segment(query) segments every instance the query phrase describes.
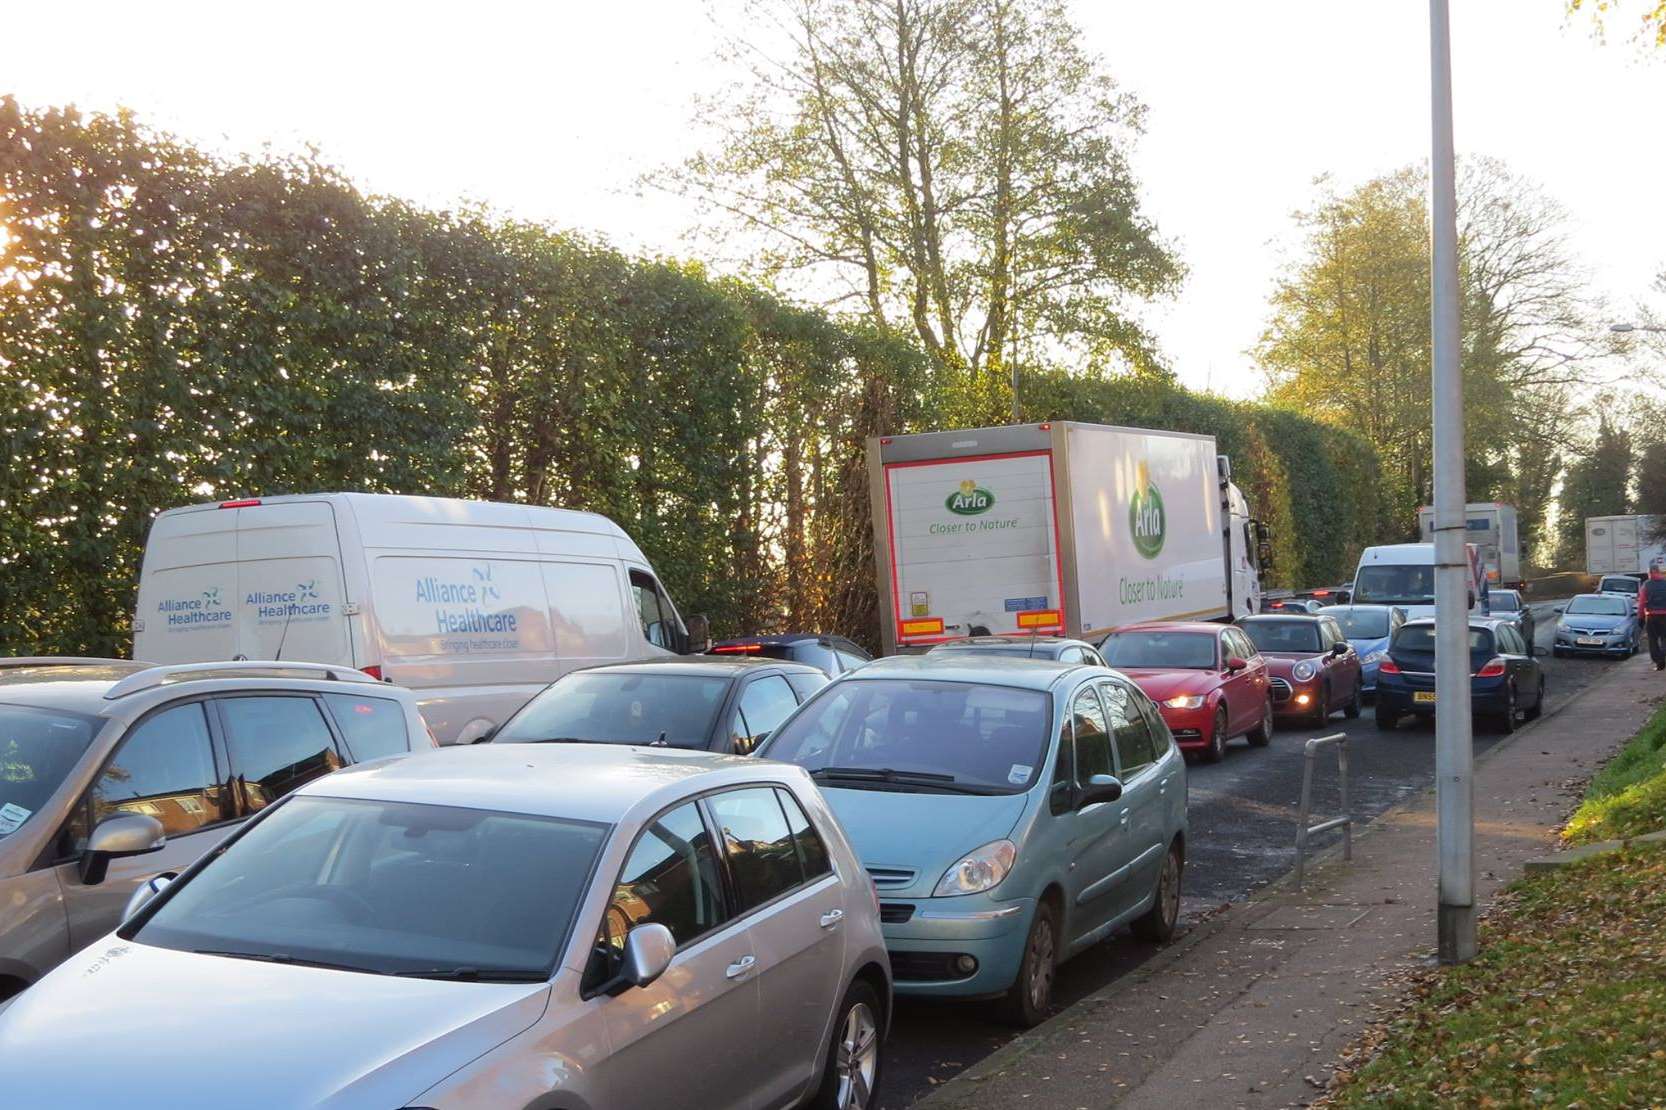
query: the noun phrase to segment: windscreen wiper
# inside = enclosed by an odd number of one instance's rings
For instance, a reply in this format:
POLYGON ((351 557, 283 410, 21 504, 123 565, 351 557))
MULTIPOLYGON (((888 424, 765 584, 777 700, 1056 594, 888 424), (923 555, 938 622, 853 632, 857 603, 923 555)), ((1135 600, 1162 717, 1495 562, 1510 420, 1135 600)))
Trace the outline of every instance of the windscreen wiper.
POLYGON ((394 976, 456 981, 501 982, 542 982, 549 978, 546 974, 536 970, 466 966, 391 972, 394 976))
POLYGON ((194 949, 193 953, 220 956, 291 966, 300 966, 375 974, 388 974, 376 969, 355 965, 298 957, 285 953, 262 953, 226 950, 194 949))
POLYGON ((889 768, 823 767, 810 772, 812 778, 816 780, 834 780, 854 782, 872 782, 896 785, 910 785, 927 786, 954 793, 983 794, 993 792, 990 788, 968 784, 959 784, 953 775, 923 772, 901 771, 889 768))

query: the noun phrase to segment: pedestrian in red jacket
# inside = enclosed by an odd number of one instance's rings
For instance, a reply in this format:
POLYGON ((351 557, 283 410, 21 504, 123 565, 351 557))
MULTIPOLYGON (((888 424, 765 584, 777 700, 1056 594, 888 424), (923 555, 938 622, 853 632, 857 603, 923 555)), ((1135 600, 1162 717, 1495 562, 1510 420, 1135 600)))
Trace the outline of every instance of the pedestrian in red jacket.
POLYGON ((1638 614, 1647 632, 1650 655, 1657 670, 1666 670, 1666 568, 1659 559, 1651 563, 1648 578, 1641 583, 1638 595, 1638 614))

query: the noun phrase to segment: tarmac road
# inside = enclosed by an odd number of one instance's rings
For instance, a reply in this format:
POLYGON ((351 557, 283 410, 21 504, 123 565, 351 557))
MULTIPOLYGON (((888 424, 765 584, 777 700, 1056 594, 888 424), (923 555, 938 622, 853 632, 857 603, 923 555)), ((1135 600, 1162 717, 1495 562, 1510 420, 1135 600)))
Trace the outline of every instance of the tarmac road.
MULTIPOLYGON (((1182 926, 1284 874, 1293 866, 1293 847, 1302 776, 1302 744, 1310 737, 1343 731, 1349 735, 1350 778, 1356 819, 1364 823, 1433 783, 1434 737, 1432 726, 1403 723, 1394 734, 1379 734, 1370 708, 1357 720, 1346 720, 1339 712, 1322 729, 1284 728, 1267 749, 1251 749, 1235 740, 1220 765, 1193 764, 1188 768, 1189 850, 1182 908, 1182 926)), ((880 1110, 903 1108, 1011 1039, 1017 1031, 993 1019, 987 1007, 900 1000, 887 1047, 880 1110)), ((1060 968, 1056 991, 1058 1005, 1065 1006, 1095 991, 1140 964, 1157 950, 1122 932, 1060 968)), ((1547 705, 1551 707, 1585 687, 1611 664, 1599 659, 1557 659, 1547 655, 1541 659, 1547 679, 1547 705)), ((1322 758, 1315 776, 1315 821, 1336 811, 1335 757, 1322 758)), ((1552 602, 1535 603, 1536 641, 1548 649, 1555 621, 1552 602)), ((1474 737, 1477 754, 1490 748, 1499 737, 1481 728, 1474 737)), ((1322 849, 1339 838, 1340 831, 1313 839, 1313 848, 1322 849)))

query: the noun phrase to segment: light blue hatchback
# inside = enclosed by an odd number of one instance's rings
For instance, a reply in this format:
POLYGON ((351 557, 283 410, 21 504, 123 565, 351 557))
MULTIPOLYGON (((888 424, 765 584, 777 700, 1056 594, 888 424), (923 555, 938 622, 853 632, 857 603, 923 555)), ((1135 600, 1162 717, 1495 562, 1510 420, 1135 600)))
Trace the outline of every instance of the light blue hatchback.
POLYGON ((945 653, 878 660, 820 690, 757 753, 804 766, 819 784, 879 890, 882 923, 898 994, 999 999, 1011 1020, 1030 1026, 1047 1016, 1057 965, 1128 923, 1144 938, 1165 942, 1175 932, 1185 854, 1186 784, 1184 761, 1155 706, 1130 680, 1105 667, 987 655, 945 653))

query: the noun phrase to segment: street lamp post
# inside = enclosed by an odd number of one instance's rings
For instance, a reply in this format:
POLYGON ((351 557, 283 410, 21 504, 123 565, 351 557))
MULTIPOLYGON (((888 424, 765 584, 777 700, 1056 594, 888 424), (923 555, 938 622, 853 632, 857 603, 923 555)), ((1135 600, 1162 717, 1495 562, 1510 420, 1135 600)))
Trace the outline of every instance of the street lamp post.
POLYGON ((1616 323, 1611 326, 1611 331, 1622 334, 1636 332, 1666 333, 1666 327, 1646 325, 1637 325, 1629 323, 1616 323))
POLYGON ((1469 567, 1466 546, 1463 389, 1460 364, 1459 274, 1448 0, 1430 0, 1432 147, 1431 169, 1432 281, 1432 377, 1436 639, 1436 741, 1438 884, 1438 952, 1441 963, 1462 963, 1477 953, 1474 886, 1473 761, 1468 639, 1469 567))

